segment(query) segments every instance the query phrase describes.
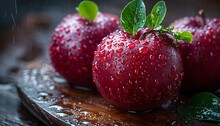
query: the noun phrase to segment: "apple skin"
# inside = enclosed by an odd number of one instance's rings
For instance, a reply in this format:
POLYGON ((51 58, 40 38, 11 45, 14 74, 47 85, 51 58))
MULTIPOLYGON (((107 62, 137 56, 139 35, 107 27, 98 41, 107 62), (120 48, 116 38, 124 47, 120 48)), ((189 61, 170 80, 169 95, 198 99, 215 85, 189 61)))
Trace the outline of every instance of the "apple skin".
POLYGON ((93 63, 93 79, 96 84, 98 90, 107 101, 116 106, 124 110, 131 111, 141 111, 150 110, 159 107, 166 102, 171 99, 177 92, 181 83, 183 75, 183 70, 182 61, 180 55, 178 51, 173 44, 175 40, 167 34, 153 33, 148 34, 145 38, 141 39, 140 40, 140 36, 147 32, 150 29, 143 29, 139 31, 135 37, 122 30, 118 30, 105 37, 102 42, 98 46, 96 51, 95 51, 93 63))
POLYGON ((67 80, 69 85, 72 87, 79 86, 89 88, 96 89, 95 85, 92 78, 92 63, 96 47, 102 40, 102 38, 106 36, 112 32, 120 28, 119 20, 117 16, 111 14, 103 13, 99 12, 97 16, 94 21, 90 21, 84 18, 77 13, 70 14, 63 18, 61 22, 56 28, 52 36, 51 43, 49 49, 51 62, 56 71, 67 80))
POLYGON ((201 17, 186 17, 181 19, 180 19, 171 24, 171 25, 175 27, 175 30, 181 31, 185 31, 186 30, 192 32, 193 36, 193 40, 192 43, 181 42, 179 48, 183 62, 184 68, 184 72, 185 72, 183 80, 181 87, 181 92, 189 93, 193 93, 205 91, 213 91, 217 90, 220 86, 220 20, 216 18, 212 19, 208 19, 208 18, 203 21, 201 17))

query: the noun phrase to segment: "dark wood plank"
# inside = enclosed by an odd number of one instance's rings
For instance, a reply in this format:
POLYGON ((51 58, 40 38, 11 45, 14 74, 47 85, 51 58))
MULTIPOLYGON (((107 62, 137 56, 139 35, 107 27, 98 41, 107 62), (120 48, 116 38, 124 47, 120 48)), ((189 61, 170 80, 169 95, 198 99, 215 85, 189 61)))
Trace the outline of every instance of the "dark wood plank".
POLYGON ((166 108, 160 108, 153 110, 149 112, 137 113, 129 113, 121 110, 111 105, 101 97, 101 95, 96 91, 77 89, 79 88, 70 88, 65 81, 65 80, 58 76, 50 64, 44 63, 34 63, 29 65, 26 70, 21 73, 19 82, 17 86, 18 92, 23 102, 28 109, 41 120, 48 125, 122 125, 126 126, 129 125, 146 126, 165 125, 169 126, 172 125, 181 125, 198 126, 202 125, 209 126, 216 125, 218 124, 207 122, 202 122, 194 120, 185 120, 179 117, 176 111, 176 107, 180 104, 185 102, 186 97, 180 96, 182 95, 177 95, 166 108))
POLYGON ((18 97, 16 89, 14 85, 12 84, 0 84, 0 122, 0 126, 30 126, 28 125, 35 126, 40 126, 44 125, 35 117, 22 105, 19 97, 18 97))

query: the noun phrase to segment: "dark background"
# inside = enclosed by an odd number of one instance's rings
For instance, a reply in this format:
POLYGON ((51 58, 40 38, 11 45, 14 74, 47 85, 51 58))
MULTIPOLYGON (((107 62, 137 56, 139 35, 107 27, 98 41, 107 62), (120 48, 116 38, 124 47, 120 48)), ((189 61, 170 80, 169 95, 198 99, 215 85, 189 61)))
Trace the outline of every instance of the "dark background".
MULTIPOLYGON (((28 13, 30 12, 47 13, 57 13, 55 12, 62 13, 62 14, 56 17, 58 20, 63 16, 68 13, 70 13, 75 12, 75 8, 81 0, 1 0, 0 3, 0 22, 1 26, 5 26, 6 24, 10 25, 15 23, 12 18, 12 14, 16 23, 28 13)), ((219 10, 220 6, 220 1, 218 0, 165 0, 166 3, 168 8, 167 18, 164 23, 169 23, 171 20, 185 16, 192 16, 196 15, 197 11, 202 8, 206 10, 206 15, 209 17, 219 17, 220 13, 219 10)), ((100 11, 113 13, 119 16, 120 12, 122 9, 130 0, 92 0, 98 4, 100 8, 100 11)), ((147 7, 148 12, 152 7, 158 0, 144 0, 147 7)))
MULTIPOLYGON (((0 0, 0 40, 1 44, 0 49, 0 83, 7 83, 13 75, 13 74, 18 72, 27 62, 43 57, 47 60, 49 59, 47 53, 48 45, 50 41, 51 34, 56 26, 61 20, 67 14, 76 12, 75 8, 76 8, 80 1, 81 0, 0 0)), ((167 7, 168 9, 166 17, 163 23, 166 26, 170 24, 174 20, 186 16, 195 16, 200 9, 204 9, 207 17, 220 17, 220 0, 166 0, 167 7)), ((125 5, 130 1, 128 0, 93 0, 100 6, 100 11, 105 12, 112 13, 119 16, 121 11, 125 5)), ((153 6, 158 0, 144 0, 147 7, 147 14, 151 10, 153 6)))
MULTIPOLYGON (((76 12, 75 9, 78 4, 79 4, 80 0, 1 0, 0 3, 0 114, 0 125, 43 125, 37 120, 21 105, 19 97, 17 95, 14 85, 16 81, 16 77, 18 73, 27 63, 36 61, 37 60, 42 60, 46 62, 50 62, 48 55, 48 47, 52 33, 56 26, 61 20, 67 14, 76 12)), ((166 18, 163 23, 166 26, 170 24, 173 20, 186 16, 195 16, 200 9, 204 9, 206 17, 220 17, 220 0, 165 0, 168 8, 166 18)), ((100 6, 100 11, 112 13, 119 16, 122 9, 130 0, 93 0, 100 6)), ((144 0, 147 7, 147 14, 153 6, 158 0, 144 0)))

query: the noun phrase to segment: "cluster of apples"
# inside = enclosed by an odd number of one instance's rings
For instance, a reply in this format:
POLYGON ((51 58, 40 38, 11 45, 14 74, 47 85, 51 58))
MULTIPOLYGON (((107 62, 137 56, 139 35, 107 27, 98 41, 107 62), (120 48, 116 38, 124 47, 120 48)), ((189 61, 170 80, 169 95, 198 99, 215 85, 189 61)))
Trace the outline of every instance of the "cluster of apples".
POLYGON ((131 111, 139 111, 148 110, 159 106, 171 99, 179 89, 185 92, 214 91, 220 87, 220 19, 205 19, 201 17, 186 17, 178 20, 173 23, 167 28, 163 27, 161 24, 166 14, 166 6, 164 1, 159 1, 153 8, 150 14, 146 15, 145 3, 141 0, 133 0, 127 4, 122 11, 120 19, 112 14, 102 13, 98 11, 98 7, 93 1, 82 1, 77 9, 78 13, 71 14, 65 17, 55 30, 53 34, 49 50, 52 64, 57 72, 65 78, 72 87, 76 85, 91 88, 97 88, 104 98, 114 105, 120 108, 131 111))

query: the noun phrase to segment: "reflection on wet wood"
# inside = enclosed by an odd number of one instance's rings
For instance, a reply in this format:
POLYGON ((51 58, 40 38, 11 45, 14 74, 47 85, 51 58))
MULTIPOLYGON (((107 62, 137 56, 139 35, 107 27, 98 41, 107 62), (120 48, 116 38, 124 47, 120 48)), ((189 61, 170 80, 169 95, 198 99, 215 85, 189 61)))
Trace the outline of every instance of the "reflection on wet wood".
POLYGON ((211 123, 181 119, 176 112, 176 107, 180 104, 185 102, 183 96, 177 95, 166 108, 158 108, 157 110, 153 110, 149 112, 137 113, 129 113, 121 110, 111 105, 102 98, 100 94, 96 91, 74 88, 76 89, 71 88, 66 84, 65 80, 58 76, 50 64, 44 63, 35 63, 33 64, 29 64, 27 68, 20 74, 20 78, 19 83, 17 86, 18 92, 25 106, 35 115, 47 125, 136 125, 140 126, 171 125, 214 125, 211 123))
POLYGON ((0 114, 0 126, 25 126, 29 125, 34 126, 42 126, 43 124, 35 117, 22 105, 19 97, 17 94, 17 92, 15 86, 12 84, 0 84, 0 114))

